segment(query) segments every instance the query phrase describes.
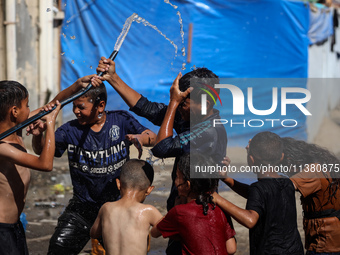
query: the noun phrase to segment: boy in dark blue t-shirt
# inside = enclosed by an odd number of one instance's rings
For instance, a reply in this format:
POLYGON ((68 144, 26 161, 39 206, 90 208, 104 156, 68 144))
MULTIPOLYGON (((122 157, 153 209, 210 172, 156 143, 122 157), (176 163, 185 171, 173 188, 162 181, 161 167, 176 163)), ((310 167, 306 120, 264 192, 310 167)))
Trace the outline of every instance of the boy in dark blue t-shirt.
MULTIPOLYGON (((73 186, 73 196, 65 210, 58 220, 58 224, 51 239, 48 254, 78 254, 90 239, 89 232, 97 216, 99 209, 105 202, 118 200, 119 194, 115 179, 119 176, 121 167, 129 158, 129 147, 133 142, 139 150, 139 158, 141 154, 142 146, 152 146, 156 136, 153 132, 144 127, 131 115, 125 111, 105 111, 107 96, 105 85, 97 87, 90 90, 83 96, 73 102, 73 111, 77 118, 62 125, 56 132, 56 149, 55 156, 60 158, 67 149, 71 177, 73 186)), ((40 143, 35 143, 36 150, 40 143)))

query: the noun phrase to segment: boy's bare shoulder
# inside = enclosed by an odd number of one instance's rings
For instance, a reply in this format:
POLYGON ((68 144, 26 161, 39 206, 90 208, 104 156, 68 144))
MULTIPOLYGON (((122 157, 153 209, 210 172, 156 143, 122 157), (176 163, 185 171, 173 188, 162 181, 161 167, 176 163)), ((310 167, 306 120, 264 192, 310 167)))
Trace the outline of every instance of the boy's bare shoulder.
POLYGON ((23 145, 18 142, 13 142, 0 141, 0 156, 8 156, 9 154, 9 153, 17 151, 18 150, 27 153, 26 149, 23 146, 23 145))

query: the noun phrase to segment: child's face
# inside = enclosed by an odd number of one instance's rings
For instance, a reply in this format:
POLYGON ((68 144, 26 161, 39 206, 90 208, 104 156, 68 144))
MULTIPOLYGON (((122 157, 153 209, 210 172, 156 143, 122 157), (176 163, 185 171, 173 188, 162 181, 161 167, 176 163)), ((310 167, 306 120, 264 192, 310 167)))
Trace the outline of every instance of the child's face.
POLYGON ((94 104, 90 102, 88 97, 80 97, 73 102, 73 111, 78 120, 79 124, 83 125, 92 124, 96 121, 97 117, 97 109, 95 109, 94 104))
POLYGON ((19 109, 20 113, 18 115, 17 122, 20 123, 28 119, 30 111, 28 103, 28 97, 26 98, 25 99, 21 101, 21 105, 19 109))
POLYGON ((190 186, 189 188, 188 183, 184 178, 184 176, 182 172, 177 168, 176 173, 175 186, 177 187, 178 193, 179 196, 183 196, 187 197, 190 190, 190 186))
POLYGON ((201 104, 199 103, 197 103, 193 100, 189 98, 187 98, 179 105, 178 109, 180 113, 183 120, 188 121, 190 120, 190 115, 196 119, 198 117, 200 117, 201 109, 201 104))

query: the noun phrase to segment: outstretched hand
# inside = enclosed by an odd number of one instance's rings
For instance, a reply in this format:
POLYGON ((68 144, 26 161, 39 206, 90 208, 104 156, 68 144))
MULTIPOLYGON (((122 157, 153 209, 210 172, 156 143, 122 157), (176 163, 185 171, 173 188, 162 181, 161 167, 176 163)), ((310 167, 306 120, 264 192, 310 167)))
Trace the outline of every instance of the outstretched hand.
POLYGON ((186 90, 187 91, 182 92, 179 88, 179 81, 182 76, 181 72, 180 72, 175 79, 170 89, 170 101, 171 101, 175 102, 179 104, 188 97, 189 93, 193 90, 192 89, 191 87, 186 90))

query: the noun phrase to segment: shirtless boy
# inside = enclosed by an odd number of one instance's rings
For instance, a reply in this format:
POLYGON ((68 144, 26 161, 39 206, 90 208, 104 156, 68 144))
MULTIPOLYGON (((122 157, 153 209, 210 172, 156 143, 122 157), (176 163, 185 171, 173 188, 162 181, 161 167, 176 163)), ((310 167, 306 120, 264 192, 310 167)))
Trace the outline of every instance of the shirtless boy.
MULTIPOLYGON (((0 141, 0 240, 0 253, 15 255, 28 254, 24 231, 21 223, 18 218, 23 210, 30 181, 30 168, 42 171, 51 171, 53 167, 53 160, 55 148, 55 139, 54 134, 55 120, 60 109, 60 105, 57 100, 62 100, 89 83, 93 76, 88 76, 80 79, 70 87, 60 93, 55 99, 58 106, 54 111, 42 118, 45 122, 46 128, 46 143, 39 157, 27 153, 23 141, 21 131, 12 134, 0 141)), ((34 115, 39 112, 39 109, 31 113, 28 104, 28 92, 26 88, 18 82, 12 81, 0 81, 0 134, 24 121, 29 117, 34 115)), ((96 86, 100 82, 94 82, 96 86)), ((48 105, 47 108, 54 106, 48 105)))
POLYGON ((120 179, 116 179, 118 188, 120 189, 121 199, 115 202, 108 202, 103 205, 100 210, 97 218, 91 229, 90 234, 92 238, 98 238, 103 237, 104 245, 106 251, 106 255, 114 255, 147 254, 147 242, 150 226, 156 225, 162 217, 161 213, 154 207, 150 205, 144 205, 143 203, 146 197, 153 190, 154 186, 151 186, 153 180, 154 174, 152 166, 143 160, 132 159, 124 164, 121 171, 120 179))

